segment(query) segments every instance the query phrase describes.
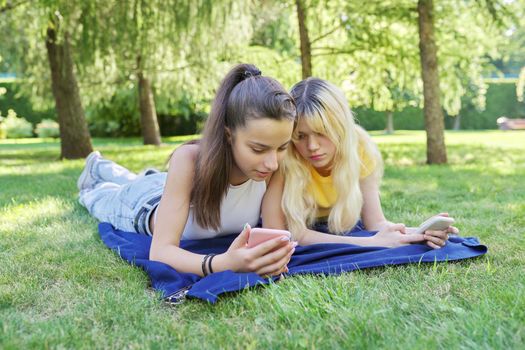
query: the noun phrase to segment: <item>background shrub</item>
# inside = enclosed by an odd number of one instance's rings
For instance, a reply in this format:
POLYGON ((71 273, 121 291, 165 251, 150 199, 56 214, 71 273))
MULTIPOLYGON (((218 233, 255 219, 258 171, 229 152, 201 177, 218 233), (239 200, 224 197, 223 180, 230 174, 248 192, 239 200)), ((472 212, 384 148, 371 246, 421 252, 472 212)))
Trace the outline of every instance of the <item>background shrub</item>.
MULTIPOLYGON (((106 136, 115 137, 140 135, 140 119, 136 88, 118 90, 114 95, 96 103, 86 106, 86 115, 92 136, 106 136)), ((478 110, 472 104, 465 101, 461 112, 461 129, 497 129, 496 119, 503 115, 512 118, 525 118, 525 103, 516 101, 516 79, 493 79, 488 82, 488 89, 486 97, 486 109, 482 111, 478 110)), ((207 116, 210 101, 196 101, 189 96, 185 96, 175 99, 155 93, 155 99, 161 135, 166 136, 192 134, 199 132, 207 116)), ((9 109, 15 110, 18 114, 26 116, 28 120, 35 125, 44 119, 56 119, 55 110, 33 110, 29 100, 19 92, 18 82, 0 82, 0 88, 6 89, 0 100, 0 113, 6 114, 9 109)), ((424 118, 422 108, 408 107, 400 111, 394 112, 394 129, 417 130, 424 129, 424 118)), ((352 108, 360 124, 367 130, 384 130, 386 125, 386 113, 362 107, 352 108)), ((447 128, 451 129, 456 117, 445 116, 445 124, 447 128)))
POLYGON ((5 126, 3 123, 3 121, 5 118, 1 116, 1 112, 0 114, 0 139, 5 139, 7 134, 5 126))
MULTIPOLYGON (((525 103, 517 101, 516 88, 516 79, 502 79, 500 80, 495 80, 489 83, 486 98, 486 108, 482 111, 477 110, 474 106, 470 105, 460 111, 461 119, 461 129, 497 129, 497 125, 496 121, 499 117, 504 116, 511 118, 525 118, 525 103)), ((448 125, 452 125, 454 119, 448 116, 445 121, 448 125)))
MULTIPOLYGON (((139 107, 136 88, 131 89, 120 89, 113 96, 87 108, 86 115, 91 135, 98 137, 108 137, 141 136, 139 107)), ((209 104, 209 100, 202 103, 195 101, 188 97, 184 96, 176 100, 172 100, 165 96, 159 95, 155 95, 155 102, 161 136, 188 135, 198 133, 207 116, 203 106, 209 104)))
MULTIPOLYGON (((471 104, 464 102, 464 105, 459 114, 461 117, 460 129, 497 129, 496 119, 504 115, 510 118, 525 118, 525 103, 517 101, 516 90, 516 79, 501 79, 499 80, 493 80, 488 83, 488 88, 486 96, 486 106, 485 110, 481 111, 471 104)), ((402 130, 419 130, 424 129, 424 117, 423 110, 419 108, 408 107, 400 111, 394 112, 394 128, 402 130)), ((386 126, 386 113, 358 107, 353 109, 359 124, 368 130, 384 130, 386 126)), ((455 117, 445 115, 445 124, 446 128, 451 129, 455 121, 455 117)))
POLYGON ((10 109, 7 116, 2 123, 5 127, 6 133, 7 138, 16 138, 33 137, 33 129, 32 124, 22 117, 18 117, 14 110, 10 109))
POLYGON ((44 119, 44 120, 36 125, 35 132, 39 138, 44 138, 51 137, 55 138, 59 137, 60 132, 59 131, 59 124, 53 120, 49 119, 44 119))
POLYGON ((44 119, 52 119, 56 120, 56 113, 54 109, 40 110, 34 109, 29 98, 20 92, 20 83, 16 81, 10 81, 8 82, 4 81, 0 83, 0 89, 5 89, 5 93, 0 97, 0 114, 7 115, 9 109, 13 109, 18 115, 22 115, 30 122, 34 125, 44 119))

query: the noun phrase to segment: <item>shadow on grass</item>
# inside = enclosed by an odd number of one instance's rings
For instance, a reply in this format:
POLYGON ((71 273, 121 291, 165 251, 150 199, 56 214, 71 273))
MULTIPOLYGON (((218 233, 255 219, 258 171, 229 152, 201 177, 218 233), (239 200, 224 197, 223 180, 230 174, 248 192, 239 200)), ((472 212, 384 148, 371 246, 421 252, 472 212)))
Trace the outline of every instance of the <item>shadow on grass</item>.
POLYGON ((0 153, 0 165, 3 167, 12 167, 44 163, 47 164, 53 162, 60 161, 59 156, 60 156, 59 152, 55 152, 50 150, 35 150, 30 153, 26 152, 13 152, 5 153, 7 152, 0 153))
POLYGON ((429 167, 442 167, 464 165, 484 165, 484 166, 504 164, 510 167, 515 167, 520 164, 525 164, 525 154, 522 149, 518 148, 512 149, 506 148, 490 147, 479 145, 452 145, 447 147, 448 164, 444 165, 426 165, 426 151, 424 147, 414 147, 414 145, 409 143, 400 143, 398 144, 386 144, 380 145, 380 150, 385 164, 389 167, 408 167, 412 166, 429 167), (489 158, 490 162, 486 162, 489 158))
POLYGON ((76 169, 69 168, 56 171, 57 170, 48 169, 37 173, 0 175, 0 186, 1 190, 0 203, 0 208, 7 210, 13 206, 18 206, 37 201, 47 197, 54 197, 66 200, 76 197, 78 191, 76 185, 76 179, 78 178, 80 171, 76 169))

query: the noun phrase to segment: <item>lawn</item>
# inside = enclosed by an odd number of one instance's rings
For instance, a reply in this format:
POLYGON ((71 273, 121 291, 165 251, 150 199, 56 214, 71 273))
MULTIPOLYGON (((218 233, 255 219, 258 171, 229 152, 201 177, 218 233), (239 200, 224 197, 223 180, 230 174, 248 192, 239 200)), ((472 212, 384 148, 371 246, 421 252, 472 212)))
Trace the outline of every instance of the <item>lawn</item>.
MULTIPOLYGON (((449 165, 425 166, 425 134, 417 131, 399 131, 394 135, 373 134, 385 159, 385 176, 382 187, 382 199, 387 218, 414 226, 427 217, 442 211, 450 212, 464 236, 476 236, 490 248, 485 257, 458 262, 377 268, 330 277, 312 276, 293 277, 278 283, 225 296, 215 306, 193 299, 175 307, 165 305, 149 287, 147 276, 142 270, 129 266, 99 240, 96 222, 77 201, 76 181, 84 161, 59 161, 59 142, 37 139, 0 141, 0 349, 52 348, 293 348, 350 349, 373 348, 418 349, 482 348, 524 349, 525 340, 525 132, 447 132, 449 165)), ((160 148, 142 146, 139 139, 94 139, 94 146, 106 156, 136 171, 151 166, 162 168, 168 155, 181 139, 171 138, 160 148)))

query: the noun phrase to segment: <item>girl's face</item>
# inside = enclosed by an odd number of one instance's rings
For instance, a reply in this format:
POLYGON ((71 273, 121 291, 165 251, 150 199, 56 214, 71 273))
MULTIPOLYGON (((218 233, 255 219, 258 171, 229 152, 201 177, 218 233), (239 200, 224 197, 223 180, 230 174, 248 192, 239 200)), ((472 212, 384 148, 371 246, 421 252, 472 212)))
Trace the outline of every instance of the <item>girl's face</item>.
POLYGON ((238 128, 232 133, 228 132, 230 140, 234 162, 234 165, 230 177, 230 183, 234 185, 240 184, 249 179, 257 181, 267 180, 272 173, 278 169, 279 162, 283 159, 286 150, 291 141, 291 137, 293 129, 293 121, 286 119, 278 120, 266 118, 248 120, 245 126, 238 128))
POLYGON ((327 176, 331 174, 331 170, 333 166, 333 162, 336 151, 336 147, 330 139, 326 135, 313 131, 307 123, 304 118, 299 118, 296 129, 297 137, 293 142, 296 149, 301 156, 306 160, 323 176, 327 176))

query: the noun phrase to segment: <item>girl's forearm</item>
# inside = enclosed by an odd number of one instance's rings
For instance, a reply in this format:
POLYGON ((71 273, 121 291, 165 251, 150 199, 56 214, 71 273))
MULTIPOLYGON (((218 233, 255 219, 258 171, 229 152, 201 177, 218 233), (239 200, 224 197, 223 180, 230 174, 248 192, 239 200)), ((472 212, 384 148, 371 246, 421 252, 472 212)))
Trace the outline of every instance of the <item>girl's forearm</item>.
POLYGON ((363 246, 377 246, 377 240, 373 237, 356 237, 342 236, 320 232, 308 229, 304 229, 298 240, 300 245, 308 245, 322 243, 338 243, 351 244, 363 246))
MULTIPOLYGON (((193 253, 174 245, 165 246, 156 248, 153 245, 150 250, 150 260, 154 261, 158 261, 169 265, 179 272, 190 273, 196 274, 203 277, 202 264, 205 255, 193 253)), ((219 254, 213 258, 212 263, 213 272, 225 271, 229 269, 227 260, 225 254, 219 254)))
POLYGON ((393 224, 393 223, 389 221, 385 218, 384 217, 380 220, 373 221, 366 223, 368 222, 364 222, 365 226, 366 231, 380 231, 387 228, 389 226, 393 224))

